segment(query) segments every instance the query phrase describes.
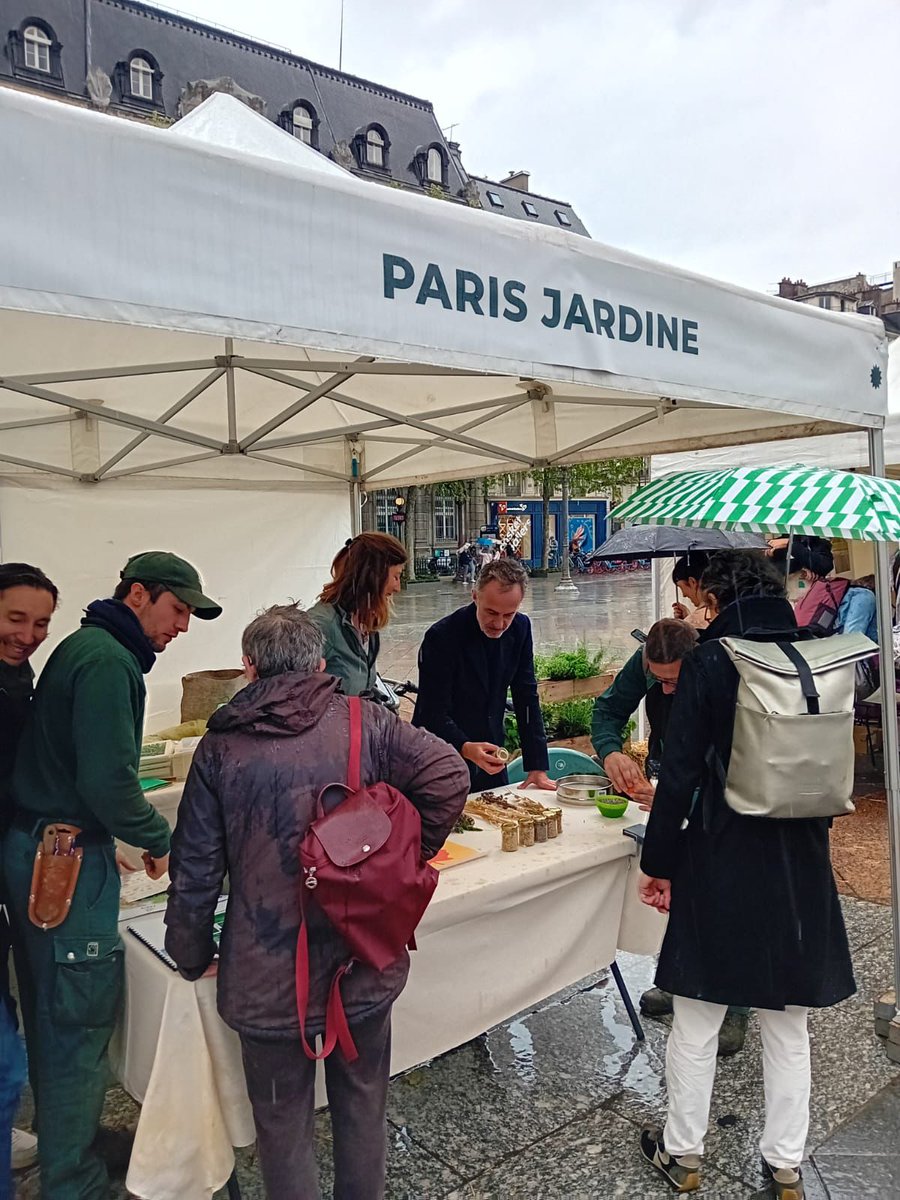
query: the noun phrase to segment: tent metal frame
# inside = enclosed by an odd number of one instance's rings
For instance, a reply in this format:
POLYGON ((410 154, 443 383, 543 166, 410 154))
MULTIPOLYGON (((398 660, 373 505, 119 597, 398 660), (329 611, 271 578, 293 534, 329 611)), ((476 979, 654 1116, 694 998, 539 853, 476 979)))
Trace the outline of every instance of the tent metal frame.
POLYGON ((224 354, 203 358, 0 377, 0 389, 67 410, 66 415, 26 418, 0 425, 0 432, 86 419, 134 431, 136 435, 91 472, 3 453, 0 462, 92 483, 157 472, 222 457, 239 456, 280 466, 288 470, 341 482, 375 485, 396 465, 434 448, 497 460, 497 445, 470 435, 481 426, 539 399, 557 404, 603 405, 636 410, 636 416, 610 429, 537 458, 515 450, 505 450, 507 469, 514 471, 564 464, 567 459, 680 408, 720 408, 725 406, 657 397, 564 395, 533 379, 519 379, 521 391, 428 411, 406 413, 344 392, 340 387, 357 376, 505 378, 481 371, 377 359, 370 355, 338 362, 313 359, 276 359, 235 355, 233 338, 224 339, 224 354), (68 394, 59 385, 202 372, 206 373, 155 419, 68 394), (243 437, 238 439, 239 371, 258 376, 303 394, 243 437), (224 377, 225 383, 225 436, 219 438, 185 428, 174 420, 224 377), (348 420, 348 424, 304 433, 272 435, 325 397, 368 420, 348 420), (271 452, 352 440, 358 444, 346 473, 294 460, 271 452), (119 466, 152 436, 195 448, 196 453, 135 465, 119 466), (373 444, 393 443, 408 448, 367 472, 358 472, 361 450, 370 439, 373 444), (434 422, 456 416, 471 418, 449 429, 434 422), (326 378, 312 382, 299 376, 322 375, 326 378))

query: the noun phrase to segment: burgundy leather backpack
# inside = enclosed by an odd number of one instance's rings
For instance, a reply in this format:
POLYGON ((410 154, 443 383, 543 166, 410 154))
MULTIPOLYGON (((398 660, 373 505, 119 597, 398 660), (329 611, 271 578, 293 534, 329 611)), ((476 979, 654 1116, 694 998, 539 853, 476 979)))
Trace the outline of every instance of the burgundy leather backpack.
POLYGON ((296 991, 302 1043, 308 1058, 323 1059, 339 1044, 348 1063, 359 1057, 345 1016, 339 982, 355 960, 382 971, 395 961, 413 941, 414 932, 437 886, 438 872, 422 858, 420 815, 415 807, 399 790, 383 782, 361 788, 362 705, 359 697, 349 697, 350 743, 347 783, 324 790, 317 803, 317 813, 300 844, 301 885, 300 890, 301 919, 296 958, 296 991), (305 1029, 309 995, 309 955, 305 914, 309 902, 315 903, 348 945, 352 956, 337 971, 330 986, 322 1051, 318 1056, 307 1043, 305 1029), (346 798, 326 813, 322 797, 335 787, 344 787, 346 798))

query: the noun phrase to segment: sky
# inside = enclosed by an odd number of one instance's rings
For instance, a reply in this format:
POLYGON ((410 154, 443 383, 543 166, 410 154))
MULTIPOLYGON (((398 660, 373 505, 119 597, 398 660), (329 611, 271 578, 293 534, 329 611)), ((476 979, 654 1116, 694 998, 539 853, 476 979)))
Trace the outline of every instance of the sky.
MULTIPOLYGON (((440 124, 459 141, 468 171, 498 179, 514 169, 530 170, 532 190, 573 204, 595 239, 706 274, 772 293, 783 275, 815 283, 863 272, 871 277, 888 275, 900 252, 900 156, 893 142, 896 67, 900 59, 900 0, 344 0, 343 70, 432 101, 440 124)), ((177 0, 178 9, 329 65, 338 66, 341 0, 177 0)))

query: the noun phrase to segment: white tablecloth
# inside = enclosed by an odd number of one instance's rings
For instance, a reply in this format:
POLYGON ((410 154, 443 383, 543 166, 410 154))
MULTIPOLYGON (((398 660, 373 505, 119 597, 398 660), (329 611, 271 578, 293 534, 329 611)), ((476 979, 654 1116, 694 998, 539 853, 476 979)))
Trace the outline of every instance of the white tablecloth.
MULTIPOLYGON (((496 829, 453 836, 453 840, 486 850, 486 857, 446 869, 419 929, 409 982, 394 1008, 392 1073, 403 1071, 450 1049, 612 962, 618 949, 653 954, 658 948, 665 922, 636 899, 634 842, 621 831, 643 817, 633 805, 621 820, 607 821, 592 810, 564 807, 564 834, 544 844, 504 855, 496 829)), ((214 978, 187 984, 131 936, 125 934, 127 997, 119 1070, 124 1088, 143 1104, 127 1179, 128 1190, 145 1200, 206 1200, 225 1182, 233 1167, 233 1148, 254 1141, 252 1118, 243 1080, 238 1039, 216 1016, 214 978)), ((173 820, 181 787, 152 794, 173 820)))

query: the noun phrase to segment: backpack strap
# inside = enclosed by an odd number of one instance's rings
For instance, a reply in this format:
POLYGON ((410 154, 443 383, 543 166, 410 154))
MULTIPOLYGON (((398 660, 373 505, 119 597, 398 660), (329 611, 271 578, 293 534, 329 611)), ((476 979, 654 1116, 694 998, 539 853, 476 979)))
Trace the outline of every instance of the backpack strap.
POLYGON ((797 672, 809 714, 818 715, 820 711, 819 696, 810 666, 793 644, 785 642, 777 642, 778 646, 795 667, 797 672))
POLYGON ((361 701, 358 696, 348 697, 350 729, 350 743, 347 778, 349 791, 353 794, 361 789, 361 753, 362 731, 362 710, 361 701))
POLYGON ((350 1064, 358 1058, 358 1052, 351 1033, 343 1005, 339 983, 352 966, 352 959, 342 965, 335 974, 331 982, 326 1010, 325 1029, 321 1053, 317 1054, 308 1044, 305 1031, 308 1008, 310 979, 305 888, 301 884, 301 919, 295 959, 295 978, 300 1037, 304 1052, 309 1059, 316 1061, 324 1060, 339 1045, 346 1061, 350 1064))

